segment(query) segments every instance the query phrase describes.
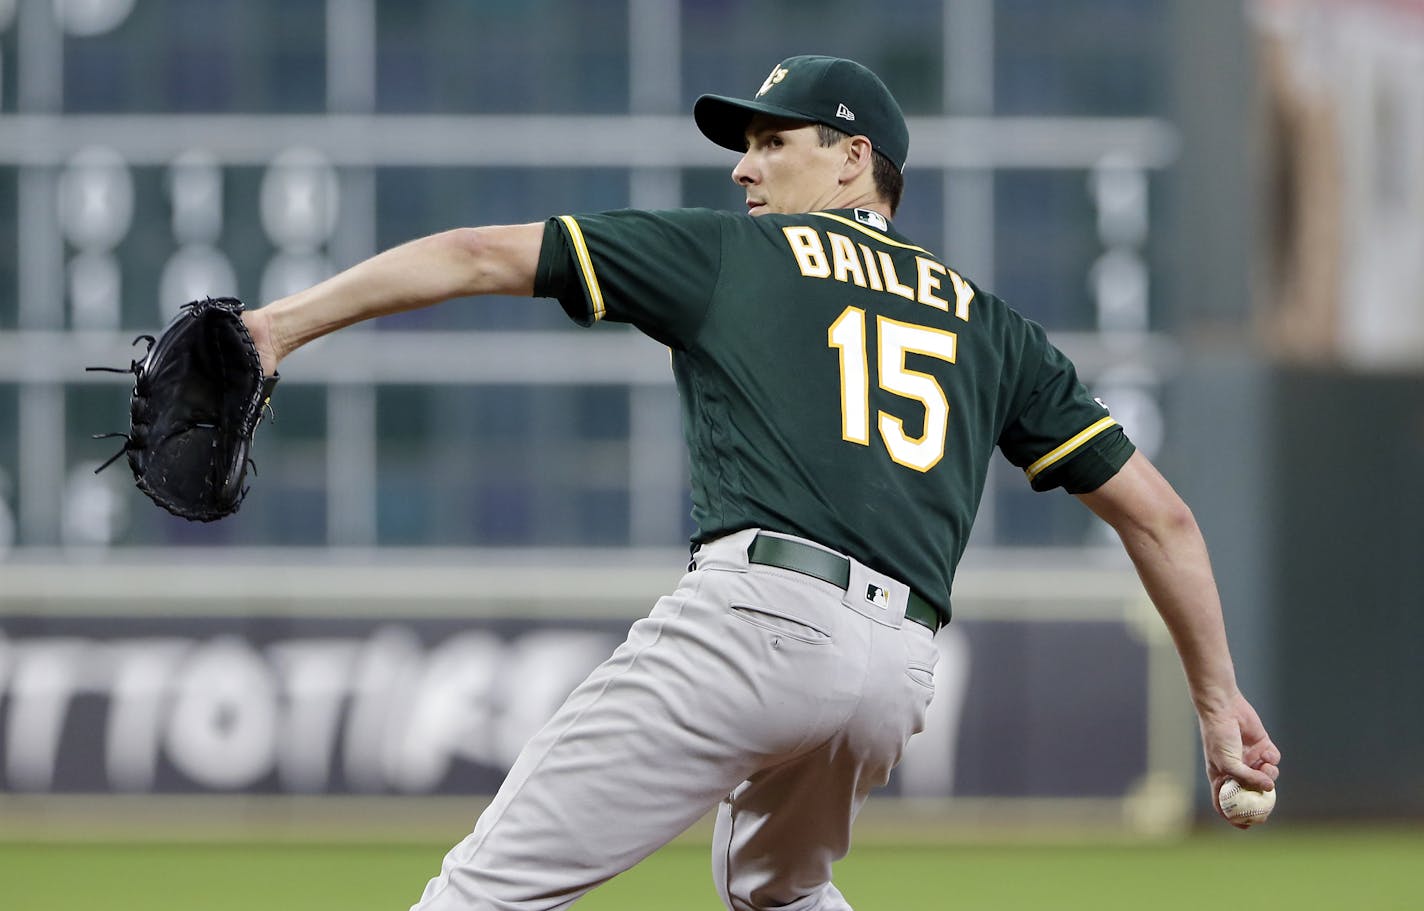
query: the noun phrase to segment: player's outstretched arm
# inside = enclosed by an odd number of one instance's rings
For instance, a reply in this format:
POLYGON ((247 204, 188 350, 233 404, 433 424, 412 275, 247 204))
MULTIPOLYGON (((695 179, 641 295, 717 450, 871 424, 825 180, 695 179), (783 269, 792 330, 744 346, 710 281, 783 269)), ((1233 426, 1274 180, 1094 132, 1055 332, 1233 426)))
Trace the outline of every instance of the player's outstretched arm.
POLYGON ((414 240, 382 252, 310 288, 242 314, 261 356, 265 374, 272 374, 283 357, 307 342, 356 322, 439 303, 452 298, 485 294, 532 295, 544 226, 537 224, 455 229, 414 240))
POLYGON ((1224 626, 1220 601, 1203 537, 1189 508, 1145 456, 1136 452, 1118 474, 1095 491, 1078 497, 1118 533, 1149 595, 1168 628, 1183 664, 1201 728, 1206 766, 1214 801, 1222 783, 1230 777, 1255 790, 1271 790, 1282 758, 1252 706, 1238 690, 1224 626))

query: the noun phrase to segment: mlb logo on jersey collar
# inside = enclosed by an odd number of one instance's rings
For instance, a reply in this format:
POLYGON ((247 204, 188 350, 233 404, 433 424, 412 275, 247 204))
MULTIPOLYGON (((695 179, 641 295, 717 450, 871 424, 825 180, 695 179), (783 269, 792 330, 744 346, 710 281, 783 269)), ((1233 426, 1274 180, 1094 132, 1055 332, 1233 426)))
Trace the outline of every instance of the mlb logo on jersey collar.
POLYGON ((854 216, 856 221, 882 231, 888 231, 888 223, 884 216, 879 213, 872 210, 858 208, 854 210, 854 216))

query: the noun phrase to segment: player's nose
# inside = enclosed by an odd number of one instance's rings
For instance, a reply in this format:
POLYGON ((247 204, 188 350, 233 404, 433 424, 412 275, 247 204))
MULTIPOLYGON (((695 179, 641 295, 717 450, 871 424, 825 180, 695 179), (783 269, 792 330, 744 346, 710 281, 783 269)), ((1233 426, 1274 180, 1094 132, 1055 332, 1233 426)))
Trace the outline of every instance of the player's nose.
POLYGON ((754 169, 749 161, 749 153, 743 155, 731 172, 731 176, 734 182, 741 186, 749 186, 756 182, 754 169))

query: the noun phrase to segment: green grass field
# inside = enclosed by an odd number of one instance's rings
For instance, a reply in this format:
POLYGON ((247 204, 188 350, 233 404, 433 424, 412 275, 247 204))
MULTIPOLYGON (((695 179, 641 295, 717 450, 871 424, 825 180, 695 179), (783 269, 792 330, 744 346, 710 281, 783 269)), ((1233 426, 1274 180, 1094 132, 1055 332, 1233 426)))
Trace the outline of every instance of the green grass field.
MULTIPOLYGON (((1291 829, 1212 832, 1169 843, 1004 844, 863 844, 838 868, 837 883, 858 909, 995 909, 1095 909, 1342 909, 1424 909, 1424 828, 1391 828, 1291 829)), ((33 844, 0 842, 0 907, 7 911, 178 911, 370 911, 407 908, 439 863, 445 844, 372 845, 213 843, 33 844)), ((705 845, 677 843, 596 891, 577 906, 583 911, 716 911, 721 907, 712 889, 705 845)))

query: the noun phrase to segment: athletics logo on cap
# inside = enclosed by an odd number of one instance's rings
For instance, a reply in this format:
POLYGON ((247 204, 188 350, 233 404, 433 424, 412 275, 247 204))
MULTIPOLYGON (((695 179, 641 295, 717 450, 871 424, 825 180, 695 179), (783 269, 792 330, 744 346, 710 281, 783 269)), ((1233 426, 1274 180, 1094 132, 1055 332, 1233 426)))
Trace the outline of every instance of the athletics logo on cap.
POLYGON ((779 65, 778 64, 768 76, 756 94, 756 97, 760 97, 770 91, 773 86, 780 83, 789 74, 789 70, 779 65))

